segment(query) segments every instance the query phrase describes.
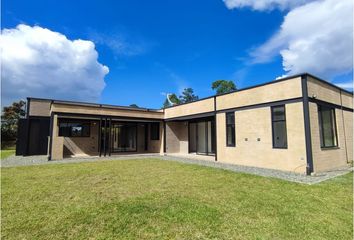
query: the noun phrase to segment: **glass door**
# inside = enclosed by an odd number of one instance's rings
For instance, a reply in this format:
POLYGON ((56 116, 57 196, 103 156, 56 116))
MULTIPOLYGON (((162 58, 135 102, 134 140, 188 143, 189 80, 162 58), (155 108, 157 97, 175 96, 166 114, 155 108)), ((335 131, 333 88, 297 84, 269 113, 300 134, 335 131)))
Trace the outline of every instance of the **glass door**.
POLYGON ((207 154, 207 135, 206 122, 198 122, 197 125, 197 153, 200 154, 207 154))
POLYGON ((114 152, 130 152, 137 151, 137 145, 136 141, 137 137, 137 126, 136 124, 124 123, 114 123, 113 125, 112 123, 111 137, 112 143, 111 143, 113 153, 114 152))
POLYGON ((190 153, 194 153, 206 155, 213 155, 215 152, 215 125, 213 120, 203 120, 205 121, 190 122, 189 125, 189 151, 190 153))

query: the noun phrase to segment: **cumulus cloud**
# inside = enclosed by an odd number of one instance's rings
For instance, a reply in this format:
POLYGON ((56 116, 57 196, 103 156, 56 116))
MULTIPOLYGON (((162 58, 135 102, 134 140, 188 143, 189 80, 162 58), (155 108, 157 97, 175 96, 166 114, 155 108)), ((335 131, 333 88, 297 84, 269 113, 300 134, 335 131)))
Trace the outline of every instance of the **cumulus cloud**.
POLYGON ((246 8, 248 7, 254 10, 261 11, 268 10, 272 10, 276 8, 281 10, 290 9, 303 4, 310 1, 311 0, 223 0, 227 8, 231 9, 238 8, 246 8))
POLYGON ((32 27, 27 25, 22 24, 12 29, 3 29, 0 38, 2 69, 2 97, 3 105, 8 104, 12 101, 22 99, 28 96, 36 97, 91 101, 97 101, 101 93, 105 86, 104 77, 109 71, 108 67, 98 62, 98 55, 93 42, 82 40, 69 40, 65 35, 37 26, 32 27))
MULTIPOLYGON (((286 14, 278 32, 266 42, 251 52, 252 63, 263 63, 271 61, 274 57, 280 54, 282 58, 283 68, 287 74, 294 74, 302 72, 309 72, 324 78, 330 79, 351 72, 353 68, 353 4, 352 0, 319 0, 306 3, 299 1, 302 5, 293 8, 286 14)), ((274 4, 279 1, 267 1, 268 6, 262 5, 266 1, 234 1, 230 0, 230 2, 241 2, 248 3, 248 5, 235 5, 235 7, 242 6, 248 6, 258 10, 267 9, 276 6, 283 9, 288 1, 280 1, 284 5, 274 4), (261 4, 256 7, 256 3, 261 4)))

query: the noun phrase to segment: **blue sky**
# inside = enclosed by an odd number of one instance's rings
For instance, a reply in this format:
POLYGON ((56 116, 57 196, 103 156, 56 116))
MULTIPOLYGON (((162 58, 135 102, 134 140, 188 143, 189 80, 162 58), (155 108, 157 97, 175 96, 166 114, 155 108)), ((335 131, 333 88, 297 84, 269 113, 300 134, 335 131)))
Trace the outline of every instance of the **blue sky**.
MULTIPOLYGON (((59 90, 65 85, 70 85, 71 89, 80 88, 80 82, 90 81, 83 77, 72 85, 72 79, 55 87, 60 89, 51 95, 48 91, 34 89, 26 94, 35 97, 52 97, 63 99, 89 101, 121 105, 137 104, 143 107, 160 108, 165 98, 164 93, 180 93, 183 88, 192 87, 199 97, 205 97, 213 94, 210 83, 219 79, 234 80, 238 88, 241 88, 269 81, 283 75, 306 71, 311 72, 348 88, 352 80, 352 67, 348 69, 348 64, 343 63, 337 68, 329 68, 325 71, 317 70, 311 71, 311 64, 303 66, 299 63, 291 63, 291 71, 284 70, 283 62, 293 58, 279 53, 288 49, 291 56, 301 51, 289 42, 295 41, 292 34, 284 33, 289 39, 284 42, 276 42, 277 36, 282 34, 280 27, 289 13, 312 3, 304 3, 298 6, 284 6, 276 5, 260 7, 250 1, 249 5, 240 6, 238 1, 205 0, 155 1, 60 1, 38 0, 32 1, 4 0, 2 8, 2 29, 15 29, 20 23, 31 27, 38 26, 63 35, 70 41, 81 39, 93 42, 98 55, 98 63, 107 67, 110 72, 101 74, 105 86, 97 85, 98 92, 90 93, 96 89, 91 89, 70 95, 70 90, 59 90)), ((50 81, 60 83, 62 79, 48 78, 43 85, 50 81)), ((7 98, 11 99, 14 95, 24 97, 16 92, 9 92, 7 98)), ((42 69, 55 64, 49 63, 42 66, 36 61, 42 69)), ((36 73, 32 76, 47 77, 36 73)), ((42 58, 51 58, 51 54, 42 58)), ((17 88, 10 84, 8 88, 17 88)), ((8 90, 3 87, 3 93, 8 90)), ((8 99, 3 99, 4 104, 8 99)))

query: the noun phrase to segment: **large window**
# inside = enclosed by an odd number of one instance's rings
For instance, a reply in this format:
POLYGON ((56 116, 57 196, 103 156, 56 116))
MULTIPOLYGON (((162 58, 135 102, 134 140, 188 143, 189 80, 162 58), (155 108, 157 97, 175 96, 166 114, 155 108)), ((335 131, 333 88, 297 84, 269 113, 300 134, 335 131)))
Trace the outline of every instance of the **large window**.
POLYGON ((273 148, 287 148, 287 136, 286 121, 285 106, 283 105, 281 106, 277 106, 271 107, 272 122, 273 148))
POLYGON ((160 132, 160 123, 151 123, 150 139, 153 140, 159 140, 160 132))
POLYGON ((60 122, 59 127, 59 136, 68 137, 90 137, 90 122, 60 122))
POLYGON ((230 112, 226 113, 226 145, 230 147, 236 146, 235 145, 235 113, 233 112, 230 112))
POLYGON ((321 147, 324 148, 333 147, 337 147, 337 139, 336 126, 335 113, 335 109, 333 108, 328 107, 319 105, 318 107, 319 123, 320 133, 321 143, 321 147))

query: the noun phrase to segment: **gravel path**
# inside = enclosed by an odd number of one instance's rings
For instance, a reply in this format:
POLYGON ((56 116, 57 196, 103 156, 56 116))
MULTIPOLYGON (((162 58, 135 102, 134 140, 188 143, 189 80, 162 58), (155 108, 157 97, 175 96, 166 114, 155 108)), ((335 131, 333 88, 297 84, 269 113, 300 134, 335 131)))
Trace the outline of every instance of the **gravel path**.
POLYGON ((12 156, 1 160, 1 167, 10 167, 34 165, 61 164, 70 163, 91 162, 111 160, 120 160, 147 159, 156 158, 167 161, 175 161, 188 164, 193 164, 229 170, 236 172, 246 173, 260 176, 276 178, 288 181, 306 184, 315 184, 339 176, 346 174, 354 170, 351 167, 340 169, 333 171, 321 173, 314 176, 309 176, 302 174, 292 172, 288 172, 276 170, 253 167, 222 163, 213 161, 203 160, 198 160, 180 157, 170 156, 163 156, 156 154, 135 154, 133 155, 103 157, 94 157, 72 158, 54 161, 48 161, 46 156, 29 156, 25 157, 21 156, 12 156))

